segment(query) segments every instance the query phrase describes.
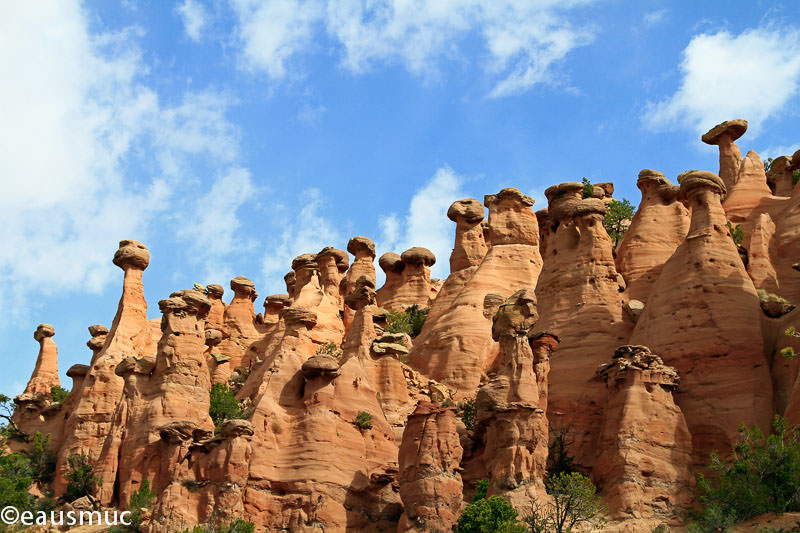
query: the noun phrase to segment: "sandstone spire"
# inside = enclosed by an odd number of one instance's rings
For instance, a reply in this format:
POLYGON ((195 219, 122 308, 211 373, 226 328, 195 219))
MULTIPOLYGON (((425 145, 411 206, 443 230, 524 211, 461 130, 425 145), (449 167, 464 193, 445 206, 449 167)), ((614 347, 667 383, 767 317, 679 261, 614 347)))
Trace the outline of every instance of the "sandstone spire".
POLYGON ((399 468, 400 496, 403 502, 404 512, 400 519, 397 532, 451 531, 456 522, 462 505, 462 484, 460 472, 460 463, 463 451, 456 428, 456 419, 453 408, 439 408, 428 402, 421 401, 408 419, 399 452, 399 468))
POLYGON ((790 197, 794 186, 793 181, 792 157, 787 155, 783 155, 774 159, 767 174, 767 183, 775 196, 784 197, 790 197))
POLYGON ((767 184, 767 179, 763 163, 757 153, 751 149, 740 164, 735 183, 727 188, 727 193, 722 204, 728 219, 733 223, 741 223, 751 219, 754 211, 765 197, 770 197, 772 194, 767 184))
POLYGON ((711 172, 689 171, 679 176, 681 198, 691 210, 691 222, 688 235, 665 265, 659 278, 653 286, 647 305, 631 337, 630 344, 647 344, 653 352, 660 354, 665 363, 676 368, 683 379, 677 398, 692 436, 694 460, 697 465, 704 465, 713 449, 725 453, 737 439, 739 425, 770 427, 772 408, 772 388, 768 365, 763 353, 758 296, 727 230, 725 214, 719 201, 726 188, 721 179, 711 172))
POLYGON ((393 252, 388 252, 379 257, 379 265, 385 274, 385 282, 383 286, 376 291, 377 302, 379 306, 385 307, 387 302, 392 301, 402 284, 403 277, 402 273, 405 266, 400 255, 393 252))
POLYGON ((748 125, 747 121, 742 119, 736 119, 720 123, 712 128, 706 133, 701 138, 704 143, 711 145, 717 145, 719 148, 719 165, 720 163, 719 176, 728 191, 736 182, 742 160, 741 152, 734 141, 743 135, 747 129, 748 125))
POLYGON ((549 202, 548 212, 552 223, 544 264, 536 289, 540 318, 536 329, 550 332, 562 339, 552 359, 549 378, 548 417, 560 427, 571 427, 574 442, 570 453, 579 465, 590 469, 595 456, 596 440, 602 421, 602 409, 606 394, 605 387, 595 379, 595 371, 619 345, 626 343, 632 328, 632 320, 623 311, 623 282, 615 267, 611 240, 602 224, 606 206, 600 198, 582 198, 583 184, 568 182, 548 188, 545 192, 549 202))
POLYGON ((58 373, 58 353, 56 345, 52 338, 56 334, 53 326, 46 324, 40 324, 34 333, 34 339, 38 342, 40 347, 35 367, 31 377, 24 392, 26 394, 42 393, 46 395, 50 394, 51 387, 60 385, 58 373))
POLYGON ((142 275, 149 262, 149 252, 143 244, 132 240, 122 240, 112 262, 124 271, 123 291, 115 318, 103 348, 95 356, 84 382, 82 395, 65 424, 65 441, 59 451, 53 490, 56 496, 61 495, 66 487, 65 472, 67 468, 67 458, 73 454, 86 454, 92 464, 96 464, 102 448, 104 436, 109 434, 112 419, 122 396, 124 380, 113 372, 116 367, 126 356, 143 356, 150 345, 150 334, 147 316, 147 305, 143 293, 142 275))
POLYGON ((455 243, 450 258, 450 269, 451 273, 470 267, 479 265, 486 253, 487 247, 483 237, 483 232, 480 224, 484 218, 484 207, 477 199, 465 199, 454 202, 448 210, 447 215, 449 219, 456 223, 455 243))
POLYGON ((253 282, 244 276, 237 276, 231 280, 230 285, 234 295, 230 305, 225 309, 222 329, 224 338, 218 347, 218 352, 229 358, 226 364, 218 366, 214 372, 215 382, 226 382, 234 369, 241 366, 249 366, 251 362, 246 355, 251 344, 258 340, 260 336, 255 326, 255 315, 253 303, 258 296, 253 282))
POLYGON ((681 410, 673 399, 681 379, 675 369, 664 364, 660 357, 651 353, 647 347, 625 345, 616 350, 612 361, 598 368, 598 373, 607 385, 608 394, 598 448, 599 456, 593 470, 593 477, 604 492, 604 497, 614 518, 672 518, 691 503, 694 481, 690 468, 691 464, 692 439, 681 410))
POLYGON ((642 199, 628 229, 618 247, 615 263, 617 270, 624 278, 627 284, 625 294, 628 300, 634 299, 645 302, 652 286, 660 274, 664 264, 684 239, 689 227, 689 212, 677 199, 678 187, 671 184, 660 172, 644 168, 639 174, 637 185, 642 194, 642 199))
POLYGON ((206 324, 207 328, 219 329, 223 328, 225 311, 227 306, 222 299, 224 292, 224 288, 218 284, 210 284, 206 286, 207 297, 211 303, 211 307, 206 324))
POLYGON ((542 262, 539 253, 539 231, 536 217, 531 209, 533 199, 514 188, 506 188, 495 194, 485 196, 484 201, 490 212, 487 231, 490 247, 481 263, 452 302, 448 310, 434 320, 427 319, 420 343, 416 341, 409 355, 410 363, 432 379, 446 382, 457 390, 460 397, 471 396, 475 393, 484 371, 498 353, 498 347, 491 337, 491 313, 484 316, 484 301, 488 294, 495 293, 507 296, 520 288, 536 286, 542 262))
MULTIPOLYGON (((372 240, 361 236, 357 236, 350 239, 347 246, 347 251, 354 256, 353 262, 346 274, 343 295, 346 298, 355 288, 356 281, 363 276, 372 281, 374 287, 376 279, 374 263, 375 253, 375 246, 372 240)), ((344 309, 343 321, 346 332, 352 323, 355 311, 345 304, 344 309)))

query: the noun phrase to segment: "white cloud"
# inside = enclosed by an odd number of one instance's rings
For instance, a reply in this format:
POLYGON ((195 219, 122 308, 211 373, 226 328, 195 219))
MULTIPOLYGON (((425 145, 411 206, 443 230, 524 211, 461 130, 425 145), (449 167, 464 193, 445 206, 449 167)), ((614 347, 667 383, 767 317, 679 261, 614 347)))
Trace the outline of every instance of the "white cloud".
POLYGON ((183 23, 185 32, 190 39, 196 42, 201 41, 201 34, 207 23, 207 13, 203 5, 195 0, 184 0, 182 4, 176 9, 183 23))
POLYGON ((800 78, 800 29, 787 27, 775 28, 769 27, 748 30, 738 35, 733 35, 725 31, 695 36, 684 50, 680 67, 683 77, 679 89, 670 98, 649 106, 644 115, 644 121, 657 128, 687 127, 700 134, 721 121, 740 117, 749 120, 751 135, 756 135, 763 121, 777 114, 797 95, 800 78))
POLYGON ((666 8, 653 11, 644 14, 642 21, 645 27, 649 28, 654 26, 659 23, 665 19, 668 12, 666 8))
POLYGON ((772 145, 758 151, 760 157, 763 161, 771 157, 773 159, 784 155, 791 156, 798 150, 800 149, 800 143, 789 145, 772 145))
POLYGON ((444 278, 449 274, 449 257, 454 241, 455 225, 447 217, 447 210, 454 201, 466 197, 461 188, 463 180, 449 167, 443 167, 438 170, 428 183, 416 192, 411 200, 407 214, 403 220, 393 213, 383 217, 379 222, 383 235, 377 245, 378 258, 383 253, 391 251, 398 253, 415 246, 425 247, 432 251, 436 257, 436 263, 432 268, 432 276, 444 278))
POLYGON ((478 34, 486 49, 484 69, 495 82, 490 96, 499 97, 522 92, 539 83, 556 82, 551 66, 563 59, 570 50, 593 41, 594 28, 588 25, 574 26, 567 17, 571 9, 592 0, 557 1, 499 0, 488 2, 481 0, 444 0, 433 2, 418 0, 377 0, 369 2, 358 0, 276 0, 259 4, 252 0, 231 0, 239 21, 239 35, 244 63, 250 69, 264 71, 273 78, 282 78, 287 72, 287 65, 292 57, 310 48, 314 32, 324 29, 330 38, 343 49, 342 66, 358 75, 379 64, 400 64, 416 75, 430 76, 437 71, 437 63, 443 59, 466 60, 459 47, 471 37, 478 34))
POLYGON ((343 249, 347 242, 332 221, 320 212, 326 205, 322 191, 316 188, 303 190, 297 202, 303 207, 297 212, 289 213, 283 207, 281 215, 274 218, 272 223, 283 228, 279 237, 266 245, 268 252, 264 257, 262 263, 262 272, 265 278, 267 291, 277 293, 286 292, 282 277, 290 270, 292 260, 297 256, 304 253, 316 253, 326 246, 333 246, 343 249))
POLYGON ((175 194, 180 186, 194 185, 193 190, 205 191, 204 174, 227 176, 227 169, 236 167, 238 135, 225 116, 227 102, 223 94, 187 93, 176 107, 164 107, 157 93, 141 82, 146 73, 135 40, 142 33, 136 28, 115 34, 89 35, 86 16, 76 2, 20 2, 9 5, 0 19, 0 112, 0 179, 4 194, 0 196, 0 304, 22 317, 34 300, 25 296, 36 293, 101 291, 119 272, 109 261, 121 238, 132 238, 146 242, 158 217, 162 232, 171 215, 178 222, 189 214, 203 228, 205 211, 195 213, 191 195, 175 194))

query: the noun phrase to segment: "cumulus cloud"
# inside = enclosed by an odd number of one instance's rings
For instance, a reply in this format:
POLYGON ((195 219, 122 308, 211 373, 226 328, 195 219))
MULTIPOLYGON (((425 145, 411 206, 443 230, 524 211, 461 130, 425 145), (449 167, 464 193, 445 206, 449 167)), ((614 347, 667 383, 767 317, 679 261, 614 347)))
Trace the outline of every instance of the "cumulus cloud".
POLYGON ((429 181, 413 195, 406 215, 402 217, 394 213, 385 216, 378 222, 383 233, 377 245, 378 256, 386 252, 392 251, 399 253, 414 246, 422 246, 432 251, 436 257, 436 263, 432 268, 432 276, 444 278, 449 274, 449 257, 454 241, 455 226, 447 217, 447 211, 452 202, 465 197, 462 187, 462 179, 449 167, 439 168, 429 181))
POLYGON ((0 176, 4 192, 0 199, 0 293, 4 307, 24 314, 26 307, 17 305, 30 293, 101 291, 118 273, 108 259, 122 237, 148 241, 155 220, 183 219, 190 214, 201 228, 207 227, 203 211, 196 213, 190 196, 174 193, 189 183, 196 190, 206 190, 216 173, 223 181, 236 167, 238 135, 225 116, 227 105, 224 95, 209 92, 187 93, 175 106, 164 106, 157 93, 142 81, 147 69, 142 65, 136 41, 138 29, 93 36, 88 30, 87 17, 77 2, 55 1, 13 3, 0 19, 0 99, 0 176))
POLYGON ((652 27, 656 25, 665 19, 668 12, 668 9, 661 9, 659 10, 651 11, 644 14, 642 21, 645 27, 652 27))
POLYGON ((341 66, 354 73, 360 74, 379 64, 400 64, 416 75, 428 76, 436 72, 438 62, 443 59, 465 60, 459 49, 469 38, 478 35, 486 50, 485 62, 482 67, 494 82, 490 96, 499 97, 522 92, 537 84, 556 81, 552 67, 573 49, 593 41, 595 29, 587 24, 575 24, 568 19, 574 7, 588 3, 592 0, 555 1, 499 0, 491 2, 471 0, 428 2, 421 0, 378 0, 371 2, 356 0, 273 0, 265 3, 252 0, 231 0, 239 22, 238 32, 244 64, 250 69, 265 71, 271 78, 282 78, 287 72, 287 64, 292 57, 309 49, 316 32, 324 32, 342 49, 341 66))
POLYGON ((182 22, 186 33, 189 38, 196 42, 200 41, 202 32, 206 25, 208 16, 204 6, 199 2, 195 0, 184 0, 182 4, 176 8, 182 22))
POLYGON ((682 75, 680 87, 671 97, 650 105, 643 116, 645 122, 655 128, 687 127, 699 133, 722 121, 738 117, 745 118, 750 122, 752 135, 756 135, 763 121, 774 116, 796 98, 800 79, 800 28, 773 28, 749 29, 736 36, 724 30, 714 34, 705 33, 695 36, 684 50, 680 68, 682 75))

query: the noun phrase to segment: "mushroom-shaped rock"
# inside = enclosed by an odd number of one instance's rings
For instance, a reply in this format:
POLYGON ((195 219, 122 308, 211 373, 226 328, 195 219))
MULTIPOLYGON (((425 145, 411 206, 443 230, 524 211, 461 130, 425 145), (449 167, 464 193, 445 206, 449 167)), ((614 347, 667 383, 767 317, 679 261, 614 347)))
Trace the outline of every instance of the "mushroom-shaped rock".
POLYGON ((322 376, 337 376, 339 373, 339 363, 337 359, 329 355, 321 354, 313 355, 302 364, 301 370, 305 378, 310 379, 322 376))
POLYGON ((546 188, 545 195, 548 200, 548 211, 551 221, 558 223, 574 216, 575 207, 580 204, 583 198, 583 184, 576 182, 566 182, 546 188))
POLYGON ((217 284, 210 284, 206 286, 206 291, 209 298, 213 298, 218 299, 222 297, 224 293, 224 289, 221 285, 217 284))
POLYGON ((105 325, 96 324, 88 327, 89 332, 92 337, 96 337, 102 335, 108 335, 108 329, 105 325))
POLYGON ((272 295, 266 297, 265 302, 265 306, 275 306, 286 307, 291 304, 291 300, 288 294, 281 293, 272 295))
POLYGON ((790 196, 794 185, 793 183, 792 160, 791 156, 785 155, 781 155, 773 160, 767 173, 767 182, 770 188, 773 192, 775 196, 786 197, 790 196))
POLYGON ((252 301, 257 298, 257 293, 255 290, 254 282, 243 276, 237 276, 231 280, 230 285, 235 294, 240 296, 243 295, 249 295, 252 301))
POLYGON ((537 220, 531 208, 535 201, 531 197, 522 193, 517 188, 504 188, 499 193, 484 195, 484 203, 489 210, 489 241, 492 246, 508 244, 521 244, 538 245, 539 239, 539 233, 537 220))
POLYGON ((194 289, 187 289, 178 291, 172 293, 169 298, 159 301, 159 308, 163 314, 172 313, 186 313, 198 316, 206 316, 212 304, 203 293, 194 289))
POLYGON ((357 257, 363 255, 367 255, 373 258, 375 257, 375 244, 371 239, 361 236, 357 236, 350 239, 347 246, 347 251, 357 257))
POLYGON ((345 301, 346 306, 351 309, 356 311, 368 305, 372 305, 376 302, 375 290, 375 286, 373 281, 365 276, 361 276, 356 281, 353 290, 346 296, 345 301))
POLYGON ((423 247, 412 247, 402 253, 401 260, 407 265, 423 265, 429 267, 436 263, 435 255, 429 250, 423 247))
POLYGON ((223 333, 216 329, 205 329, 205 344, 210 347, 218 345, 223 339, 223 333))
POLYGON ((220 436, 225 439, 230 439, 242 436, 250 436, 254 434, 254 427, 251 421, 240 419, 233 420, 229 420, 223 423, 220 429, 220 436))
POLYGON ((393 273, 401 273, 405 265, 400 255, 393 252, 386 252, 379 259, 379 266, 388 276, 390 272, 393 273))
POLYGON ((132 268, 142 270, 146 269, 149 264, 149 252, 146 246, 140 242, 133 240, 122 240, 119 244, 119 248, 115 253, 113 259, 113 263, 117 266, 123 269, 132 268))
POLYGON ((155 357, 147 356, 139 358, 128 356, 123 359, 115 368, 115 374, 122 377, 132 374, 147 375, 151 374, 155 367, 156 363, 155 357))
POLYGON ((711 145, 719 145, 726 137, 731 141, 735 141, 745 133, 749 123, 743 119, 736 119, 723 122, 713 127, 709 131, 702 135, 701 140, 705 143, 711 145))
POLYGON ((493 319, 492 334, 493 339, 498 341, 505 335, 517 336, 525 335, 538 319, 538 315, 536 307, 537 302, 535 292, 531 289, 521 289, 515 293, 502 304, 499 307, 493 319))
POLYGON ((281 310, 280 317, 286 322, 287 326, 295 326, 302 325, 309 329, 316 325, 317 321, 316 314, 312 311, 306 309, 295 307, 288 307, 281 310))
POLYGON ((40 324, 34 333, 34 338, 37 342, 41 342, 44 338, 52 337, 56 334, 53 326, 48 324, 40 324))
POLYGON ((373 342, 371 348, 372 352, 379 355, 404 355, 408 354, 409 350, 405 345, 398 342, 373 342))
POLYGON ((719 175, 728 190, 736 182, 737 176, 742 159, 741 152, 734 142, 737 139, 747 130, 747 121, 740 119, 733 120, 724 122, 710 129, 707 133, 702 136, 702 141, 707 144, 719 146, 719 175))
POLYGON ((178 420, 169 423, 159 428, 159 434, 162 440, 170 444, 178 444, 184 441, 192 440, 193 431, 197 428, 197 424, 188 420, 178 420))
POLYGON ((285 284, 287 289, 287 293, 289 294, 290 298, 293 298, 295 294, 296 279, 296 275, 295 271, 289 271, 284 277, 285 284))
POLYGON ((313 269, 317 268, 317 254, 306 253, 298 256, 293 259, 291 266, 292 270, 295 271, 302 269, 313 269))
POLYGON ((341 274, 346 271, 349 265, 349 255, 344 251, 331 246, 327 246, 320 251, 316 256, 316 261, 319 265, 322 259, 329 256, 334 258, 338 270, 341 274))
POLYGON ((458 200, 452 203, 448 210, 447 215, 450 220, 457 222, 462 219, 471 224, 478 224, 484 219, 485 211, 484 205, 476 199, 471 198, 467 199, 458 200))
POLYGON ((690 195, 691 191, 698 189, 710 189, 718 194, 723 195, 727 192, 725 184, 721 178, 712 172, 697 170, 692 170, 679 174, 678 181, 680 184, 680 198, 686 200, 690 195))
POLYGON ((88 365, 80 364, 74 364, 67 370, 66 375, 72 379, 81 378, 85 377, 88 372, 90 367, 88 365))

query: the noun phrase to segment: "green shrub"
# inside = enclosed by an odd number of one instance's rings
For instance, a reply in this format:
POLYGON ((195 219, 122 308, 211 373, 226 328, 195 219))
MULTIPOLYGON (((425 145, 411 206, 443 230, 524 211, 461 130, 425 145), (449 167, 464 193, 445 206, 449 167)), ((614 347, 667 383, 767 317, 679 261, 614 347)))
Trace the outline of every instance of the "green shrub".
POLYGON ((482 479, 477 483, 475 493, 472 500, 474 502, 480 500, 485 499, 488 492, 489 486, 489 481, 486 479, 482 479))
POLYGON ((219 530, 219 533, 253 533, 255 529, 254 523, 245 521, 241 518, 237 518, 236 520, 232 522, 228 525, 222 525, 219 530))
POLYGON ((792 176, 792 182, 793 186, 800 182, 800 169, 798 169, 793 171, 792 176))
POLYGON ((613 200, 608 204, 606 214, 605 213, 603 224, 608 234, 612 239, 615 249, 627 230, 629 224, 635 213, 634 206, 625 198, 621 201, 613 200))
POLYGON ((471 399, 458 403, 458 413, 462 420, 467 430, 472 430, 474 427, 477 420, 477 410, 475 406, 475 399, 471 399))
POLYGON ((97 486, 101 485, 102 481, 98 476, 94 475, 93 468, 86 455, 71 454, 68 458, 68 470, 65 476, 68 482, 64 496, 67 502, 71 502, 83 496, 89 495, 93 494, 97 486))
POLYGON ((730 235, 734 242, 737 246, 741 246, 744 238, 744 235, 741 224, 732 225, 728 220, 727 225, 730 235))
POLYGON ((574 472, 573 463, 575 458, 568 453, 568 446, 572 443, 569 439, 570 427, 560 427, 550 426, 550 438, 547 465, 547 473, 549 478, 554 478, 560 474, 568 474, 574 472))
POLYGON ((546 481, 546 489, 553 501, 543 504, 536 502, 532 503, 532 514, 524 519, 533 533, 560 533, 571 532, 575 526, 580 525, 581 531, 585 531, 604 527, 605 521, 602 515, 606 512, 606 508, 596 491, 596 488, 589 478, 576 472, 570 473, 560 473, 546 481))
POLYGON ((226 384, 219 383, 213 385, 210 392, 209 414, 215 425, 215 429, 218 433, 223 422, 234 419, 244 419, 250 417, 251 410, 244 410, 238 400, 236 399, 235 394, 226 384))
POLYGON ((739 429, 740 437, 728 459, 724 461, 715 451, 711 456, 708 468, 716 473, 717 480, 706 479, 702 474, 698 475, 697 492, 700 510, 693 513, 695 530, 703 531, 724 530, 732 525, 765 513, 781 513, 800 510, 800 427, 789 427, 783 416, 775 415, 773 422, 773 433, 766 437, 757 426, 750 428, 743 426, 739 429))
POLYGON ((122 533, 128 531, 140 531, 143 521, 143 511, 151 508, 157 495, 150 489, 149 480, 145 479, 138 490, 131 495, 128 506, 130 512, 129 525, 113 526, 108 533, 122 533))
MULTIPOLYGON (((787 358, 793 358, 799 355, 794 352, 792 347, 785 347, 780 350, 780 352, 783 356, 787 358)), ((790 326, 784 331, 785 335, 791 337, 800 338, 800 334, 794 326, 790 326)))
POLYGON ((499 496, 493 496, 488 499, 484 498, 476 500, 466 506, 459 517, 456 527, 456 533, 484 533, 488 532, 517 533, 525 533, 526 527, 517 520, 518 513, 508 502, 499 496))
MULTIPOLYGON (((33 498, 28 492, 33 482, 33 477, 29 460, 20 453, 11 453, 0 456, 0 509, 9 506, 15 507, 21 511, 30 510, 33 498)), ((2 530, 2 524, 0 524, 0 530, 2 530)))
POLYGON ((3 425, 0 428, 0 436, 22 441, 25 441, 27 437, 24 433, 20 432, 13 421, 13 417, 16 407, 11 398, 3 394, 0 394, 0 419, 4 421, 3 425))
POLYGON ((38 431, 34 434, 33 441, 33 445, 28 455, 33 479, 41 483, 49 483, 54 477, 57 459, 55 454, 50 449, 50 434, 44 435, 38 431))
POLYGON ((370 429, 373 427, 372 422, 372 417, 369 413, 364 411, 360 411, 357 415, 355 421, 355 425, 361 429, 370 429))
POLYGON ((327 342, 323 344, 316 350, 315 355, 327 355, 336 358, 341 358, 343 353, 341 348, 336 343, 332 342, 327 342))
POLYGON ((590 181, 584 177, 582 179, 583 187, 582 198, 591 198, 594 194, 594 188, 590 181))
POLYGON ((387 312, 386 324, 386 331, 392 333, 405 333, 412 337, 416 337, 420 332, 428 315, 429 309, 421 309, 415 304, 402 311, 391 311, 387 312))
POLYGON ((59 386, 51 386, 51 402, 58 404, 63 403, 69 393, 67 390, 59 386))
POLYGON ((769 173, 769 172, 774 161, 773 158, 770 157, 763 161, 763 164, 765 173, 769 173))

